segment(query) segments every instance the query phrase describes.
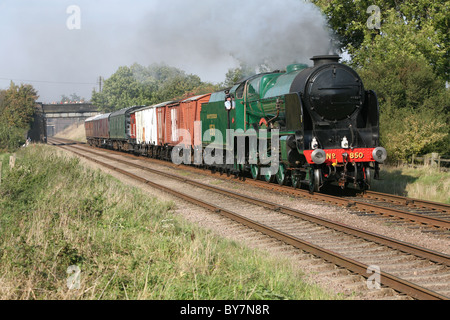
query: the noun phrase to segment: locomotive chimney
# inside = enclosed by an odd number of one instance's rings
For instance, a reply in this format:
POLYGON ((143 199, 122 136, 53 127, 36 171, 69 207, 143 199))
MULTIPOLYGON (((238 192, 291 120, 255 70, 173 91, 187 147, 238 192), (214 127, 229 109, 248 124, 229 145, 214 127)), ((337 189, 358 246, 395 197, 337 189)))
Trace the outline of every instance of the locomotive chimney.
POLYGON ((314 61, 314 67, 329 63, 338 63, 341 58, 337 55, 321 55, 319 56, 315 56, 310 59, 314 61))

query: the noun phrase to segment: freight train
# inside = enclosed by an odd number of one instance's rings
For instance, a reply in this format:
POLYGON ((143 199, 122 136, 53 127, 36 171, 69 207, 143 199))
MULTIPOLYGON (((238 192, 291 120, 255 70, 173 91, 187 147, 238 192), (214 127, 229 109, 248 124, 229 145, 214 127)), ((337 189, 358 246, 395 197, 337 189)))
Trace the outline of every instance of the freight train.
POLYGON ((372 178, 378 178, 381 163, 385 162, 387 155, 386 150, 380 146, 379 131, 379 108, 375 91, 365 90, 362 80, 353 69, 339 62, 340 57, 336 55, 313 56, 314 65, 310 67, 304 64, 289 65, 286 70, 260 74, 241 80, 228 90, 201 95, 178 101, 170 101, 150 106, 136 106, 86 119, 85 125, 87 141, 91 146, 104 147, 180 163, 191 164, 241 176, 250 176, 254 179, 261 179, 282 185, 289 184, 296 188, 304 185, 312 192, 321 190, 324 185, 333 183, 345 188, 350 184, 362 190, 369 189, 372 178))

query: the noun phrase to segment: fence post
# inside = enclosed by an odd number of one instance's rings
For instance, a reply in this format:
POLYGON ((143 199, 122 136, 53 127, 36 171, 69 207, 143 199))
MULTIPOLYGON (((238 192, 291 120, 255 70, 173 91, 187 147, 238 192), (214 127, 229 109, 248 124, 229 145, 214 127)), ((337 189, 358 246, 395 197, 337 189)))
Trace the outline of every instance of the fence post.
POLYGON ((439 154, 437 153, 432 153, 431 158, 431 165, 432 167, 436 167, 437 164, 439 159, 439 154))
POLYGON ((10 162, 9 160, 10 169, 13 169, 15 167, 16 155, 14 154, 10 156, 10 162))

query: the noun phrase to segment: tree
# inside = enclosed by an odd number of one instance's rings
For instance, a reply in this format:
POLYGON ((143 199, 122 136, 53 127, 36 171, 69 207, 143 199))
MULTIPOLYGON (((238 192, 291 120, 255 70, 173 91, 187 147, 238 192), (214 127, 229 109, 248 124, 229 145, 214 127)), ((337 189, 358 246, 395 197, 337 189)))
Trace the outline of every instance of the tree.
POLYGON ((38 97, 36 90, 30 85, 26 84, 16 85, 11 81, 10 87, 1 95, 0 108, 2 122, 11 127, 24 128, 28 128, 32 119, 34 112, 35 103, 38 97))
POLYGON ((109 112, 132 106, 141 104, 145 99, 143 89, 141 84, 134 76, 133 70, 129 67, 123 66, 118 69, 109 79, 105 80, 102 92, 96 93, 94 92, 92 96, 92 103, 97 106, 102 110, 106 112, 109 112))
POLYGON ((381 35, 386 38, 395 41, 396 37, 404 39, 404 31, 413 37, 406 39, 404 50, 414 50, 423 55, 439 77, 447 81, 449 80, 450 60, 448 49, 449 38, 448 13, 450 9, 450 2, 443 0, 418 0, 414 1, 398 0, 380 0, 376 1, 370 0, 312 0, 312 2, 320 7, 327 18, 330 28, 334 31, 337 44, 342 51, 348 51, 353 59, 357 58, 362 47, 366 47, 376 37, 381 35), (380 10, 380 28, 369 28, 368 23, 373 12, 367 13, 369 7, 375 3, 380 10), (388 30, 388 26, 396 28, 388 30))
POLYGON ((215 87, 211 84, 202 82, 198 76, 194 75, 188 75, 182 70, 162 64, 153 64, 147 67, 142 66, 138 64, 134 64, 130 67, 124 66, 119 68, 109 79, 105 80, 103 91, 99 93, 94 92, 92 96, 92 103, 97 106, 103 111, 108 112, 135 105, 149 105, 171 100, 175 100, 185 96, 187 92, 200 92, 204 93, 206 87, 215 87))
POLYGON ((450 134, 449 118, 450 93, 446 86, 449 68, 448 43, 448 16, 449 2, 436 0, 429 1, 421 0, 416 1, 382 0, 376 2, 380 10, 380 28, 371 28, 367 23, 371 12, 367 13, 367 9, 374 1, 352 0, 312 0, 320 6, 327 17, 329 24, 335 32, 341 50, 346 50, 351 56, 350 65, 356 69, 363 79, 366 88, 374 90, 379 98, 381 114, 380 119, 381 141, 388 151, 390 160, 406 159, 415 153, 423 153, 431 151, 438 151, 449 154, 450 150, 449 138, 450 134))
POLYGON ((155 99, 159 102, 171 100, 176 100, 182 96, 187 92, 199 87, 202 83, 199 77, 194 75, 185 76, 181 75, 178 75, 169 79, 162 83, 155 94, 155 99))
POLYGON ((438 148, 437 143, 441 144, 447 140, 448 143, 449 132, 445 120, 438 117, 433 111, 427 112, 423 110, 419 111, 415 110, 404 109, 392 109, 383 113, 381 119, 382 130, 384 133, 382 139, 383 144, 387 147, 390 161, 410 159, 414 155, 420 154, 424 152, 434 152, 438 148))
POLYGON ((240 66, 236 68, 229 69, 226 75, 226 78, 224 84, 225 87, 231 87, 238 82, 244 79, 256 74, 255 69, 252 68, 248 66, 243 63, 240 63, 240 66))
POLYGON ((5 149, 11 151, 18 147, 25 142, 26 134, 30 127, 33 117, 35 103, 38 97, 35 89, 31 85, 27 85, 22 84, 18 86, 11 82, 9 89, 0 91, 0 149, 5 149))

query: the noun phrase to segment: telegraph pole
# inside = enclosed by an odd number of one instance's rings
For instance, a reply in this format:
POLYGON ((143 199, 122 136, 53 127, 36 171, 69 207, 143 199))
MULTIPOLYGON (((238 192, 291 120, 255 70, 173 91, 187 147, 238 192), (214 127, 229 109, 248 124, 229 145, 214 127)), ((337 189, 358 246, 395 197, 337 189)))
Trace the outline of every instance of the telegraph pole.
POLYGON ((98 80, 99 88, 99 93, 102 92, 102 78, 100 75, 98 80))

